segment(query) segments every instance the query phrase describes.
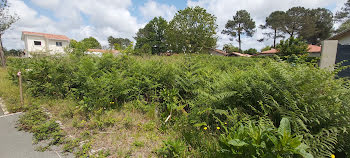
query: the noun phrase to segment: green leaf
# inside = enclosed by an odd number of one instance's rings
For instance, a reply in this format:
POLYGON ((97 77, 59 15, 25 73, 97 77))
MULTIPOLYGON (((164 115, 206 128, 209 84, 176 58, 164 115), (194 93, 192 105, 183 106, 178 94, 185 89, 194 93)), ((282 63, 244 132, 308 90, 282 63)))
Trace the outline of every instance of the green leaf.
POLYGON ((242 141, 238 139, 234 139, 232 140, 231 140, 227 143, 234 146, 242 147, 241 146, 249 145, 243 141, 242 141))
POLYGON ((289 133, 290 135, 291 131, 290 122, 288 118, 282 118, 281 122, 280 123, 280 127, 279 125, 278 132, 282 135, 284 135, 285 132, 289 133))
POLYGON ((195 127, 207 126, 206 122, 201 122, 203 123, 198 123, 194 124, 194 128, 195 127))

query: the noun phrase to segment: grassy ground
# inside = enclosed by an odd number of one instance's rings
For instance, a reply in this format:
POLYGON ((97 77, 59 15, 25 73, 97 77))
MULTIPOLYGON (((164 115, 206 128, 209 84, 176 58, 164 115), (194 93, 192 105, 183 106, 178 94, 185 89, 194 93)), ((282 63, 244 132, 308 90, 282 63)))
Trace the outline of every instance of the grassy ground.
MULTIPOLYGON (((108 113, 101 111, 91 115, 86 115, 81 109, 77 108, 76 103, 70 100, 59 100, 44 98, 33 98, 25 95, 25 107, 19 106, 19 88, 9 80, 7 70, 1 67, 0 72, 0 96, 4 101, 9 112, 28 111, 29 114, 32 105, 37 105, 50 115, 50 120, 61 122, 61 127, 65 136, 65 140, 61 142, 63 150, 69 152, 73 152, 78 157, 83 157, 87 155, 96 155, 96 157, 156 157, 156 151, 161 145, 162 141, 167 139, 169 134, 162 133, 159 129, 161 124, 158 120, 155 113, 144 113, 134 109, 134 105, 143 103, 136 102, 126 103, 122 108, 109 111, 108 113)), ((24 117, 24 119, 29 119, 29 117, 24 117)), ((40 148, 44 150, 47 148, 40 148)))

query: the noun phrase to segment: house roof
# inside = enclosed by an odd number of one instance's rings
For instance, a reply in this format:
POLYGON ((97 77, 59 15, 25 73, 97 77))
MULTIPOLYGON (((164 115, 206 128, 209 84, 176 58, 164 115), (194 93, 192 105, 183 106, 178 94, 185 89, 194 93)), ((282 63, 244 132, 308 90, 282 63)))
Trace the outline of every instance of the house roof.
POLYGON ((228 53, 224 51, 217 49, 213 49, 213 51, 214 51, 225 56, 235 56, 246 57, 250 57, 253 55, 245 54, 244 54, 237 52, 228 53))
POLYGON ((109 52, 116 53, 120 53, 120 51, 116 50, 111 50, 97 49, 88 49, 88 52, 94 52, 107 53, 111 53, 109 52))
POLYGON ((225 56, 229 54, 224 51, 217 49, 213 49, 213 51, 214 51, 225 56))
POLYGON ((273 48, 273 49, 261 52, 261 54, 273 54, 278 53, 278 50, 277 50, 273 48))
MULTIPOLYGON (((319 46, 315 45, 308 45, 308 52, 311 53, 321 53, 321 49, 323 49, 319 46)), ((278 53, 278 50, 274 49, 269 50, 265 51, 264 51, 259 54, 274 54, 278 53)))
POLYGON ((311 53, 321 53, 322 48, 320 46, 314 45, 309 45, 308 48, 308 52, 311 53))
POLYGON ((327 40, 337 40, 349 33, 350 33, 350 28, 348 29, 347 29, 339 33, 334 35, 327 40))
POLYGON ((31 32, 27 31, 22 31, 22 35, 29 35, 42 36, 48 39, 64 40, 70 41, 68 40, 70 40, 67 36, 63 35, 50 34, 46 33, 31 32))
POLYGON ((233 54, 236 56, 245 57, 249 57, 253 56, 249 54, 244 54, 237 52, 231 52, 233 53, 229 53, 228 55, 233 54))

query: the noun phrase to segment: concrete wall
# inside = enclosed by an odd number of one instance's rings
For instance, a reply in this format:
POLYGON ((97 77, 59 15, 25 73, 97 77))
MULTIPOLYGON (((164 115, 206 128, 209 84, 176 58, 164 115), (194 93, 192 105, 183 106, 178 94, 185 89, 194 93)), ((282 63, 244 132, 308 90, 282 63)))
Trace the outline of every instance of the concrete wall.
POLYGON ((68 41, 57 40, 49 39, 48 42, 48 49, 51 55, 52 54, 60 54, 64 53, 64 48, 65 48, 69 45, 68 41), (62 42, 62 46, 56 46, 56 42, 62 42))
POLYGON ((336 60, 338 45, 338 40, 326 40, 322 42, 321 60, 320 61, 320 68, 324 68, 332 71, 333 69, 334 71, 334 67, 336 60))
POLYGON ((30 52, 45 52, 46 50, 46 39, 44 37, 36 36, 30 36, 26 35, 25 38, 26 47, 27 53, 28 51, 30 55, 30 52), (41 45, 34 45, 34 41, 41 41, 41 45))

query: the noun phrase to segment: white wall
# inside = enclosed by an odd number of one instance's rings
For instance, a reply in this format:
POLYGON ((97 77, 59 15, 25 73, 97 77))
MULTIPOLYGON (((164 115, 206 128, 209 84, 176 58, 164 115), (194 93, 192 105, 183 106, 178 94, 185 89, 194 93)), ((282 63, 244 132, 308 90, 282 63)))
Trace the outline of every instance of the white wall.
POLYGON ((48 42, 48 49, 51 55, 52 54, 60 54, 64 53, 65 46, 66 48, 69 44, 68 41, 57 40, 49 39, 48 42), (56 46, 56 42, 62 42, 62 46, 56 46))
POLYGON ((339 44, 344 45, 350 45, 350 36, 345 36, 343 37, 338 40, 339 42, 339 44))
POLYGON ((30 36, 26 35, 25 37, 26 47, 27 51, 30 52, 45 52, 46 50, 46 41, 44 37, 36 36, 30 36), (34 41, 41 41, 41 45, 40 46, 38 45, 34 45, 34 41))
POLYGON ((65 46, 66 48, 69 44, 69 41, 62 40, 46 39, 46 38, 41 36, 25 35, 23 41, 24 39, 26 52, 26 57, 30 57, 35 53, 45 53, 50 52, 48 53, 52 55, 57 54, 63 54, 64 52, 65 46), (41 41, 41 45, 34 45, 34 41, 41 41), (56 42, 62 42, 62 46, 56 46, 56 42))

